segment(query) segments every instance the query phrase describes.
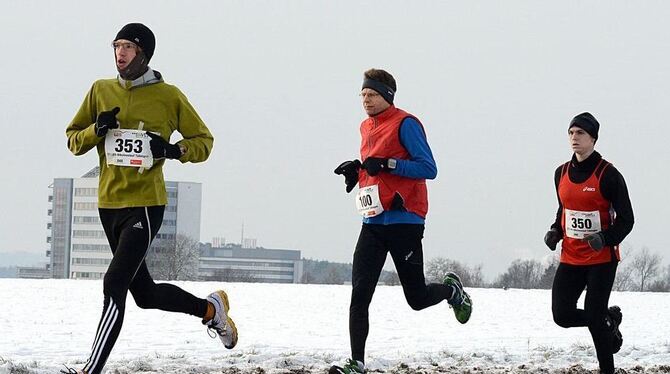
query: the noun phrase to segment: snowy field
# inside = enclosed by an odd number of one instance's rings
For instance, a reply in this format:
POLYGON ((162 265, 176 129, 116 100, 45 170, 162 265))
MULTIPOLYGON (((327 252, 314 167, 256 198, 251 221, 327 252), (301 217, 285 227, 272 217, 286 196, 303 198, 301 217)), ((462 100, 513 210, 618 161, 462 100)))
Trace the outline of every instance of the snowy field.
MULTIPOLYGON (((129 295, 123 330, 107 364, 107 373, 325 373, 331 364, 339 363, 349 355, 348 316, 350 286, 253 284, 204 282, 176 282, 199 297, 221 287, 228 292, 231 302, 231 314, 241 334, 236 349, 226 350, 218 339, 211 339, 198 319, 191 316, 155 311, 139 310, 129 295)), ((404 373, 596 373, 597 364, 587 328, 563 329, 552 323, 550 308, 550 291, 532 290, 470 289, 475 311, 468 325, 459 325, 445 302, 421 312, 412 311, 406 304, 400 287, 379 286, 370 309, 371 329, 367 347, 367 366, 370 371, 404 373)), ((102 306, 102 281, 0 279, 0 373, 55 373, 65 365, 80 367, 92 342, 102 306)), ((624 346, 615 357, 616 365, 630 373, 670 373, 670 294, 640 293, 613 293, 610 303, 622 306, 624 346)))

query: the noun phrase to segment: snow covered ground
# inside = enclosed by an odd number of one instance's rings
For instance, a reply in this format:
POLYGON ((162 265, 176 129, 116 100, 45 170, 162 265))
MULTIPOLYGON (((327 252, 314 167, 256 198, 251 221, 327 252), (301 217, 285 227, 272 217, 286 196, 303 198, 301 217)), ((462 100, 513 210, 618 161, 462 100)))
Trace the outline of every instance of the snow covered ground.
MULTIPOLYGON (((219 340, 210 338, 197 318, 185 315, 138 309, 129 295, 124 326, 107 366, 108 373, 293 373, 324 373, 331 364, 340 362, 349 355, 348 316, 350 286, 253 284, 204 282, 175 282, 188 291, 202 297, 220 287, 228 292, 231 302, 231 315, 236 322, 240 335, 238 347, 230 351, 223 348, 219 340)), ((587 328, 563 329, 552 323, 550 308, 550 291, 530 290, 468 289, 474 301, 474 312, 469 324, 459 325, 445 302, 417 313, 407 306, 400 287, 378 286, 371 308, 371 328, 367 346, 367 368, 373 371, 403 373, 596 373, 597 364, 587 328)), ((89 352, 102 306, 102 281, 0 279, 0 373, 55 373, 65 365, 79 367, 89 352)), ((670 294, 640 293, 612 293, 611 304, 621 305, 624 315, 622 327, 624 346, 615 357, 616 364, 630 373, 670 373, 670 294)))

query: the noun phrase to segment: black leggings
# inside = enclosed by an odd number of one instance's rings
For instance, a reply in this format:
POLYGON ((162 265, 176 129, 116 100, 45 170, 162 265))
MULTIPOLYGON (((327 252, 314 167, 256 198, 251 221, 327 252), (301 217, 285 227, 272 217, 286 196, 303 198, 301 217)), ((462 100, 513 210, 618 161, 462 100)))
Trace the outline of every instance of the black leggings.
POLYGON ((101 372, 120 332, 123 323, 126 297, 129 289, 138 307, 146 309, 154 309, 191 314, 203 318, 207 308, 207 301, 196 297, 176 286, 169 284, 155 284, 144 261, 151 242, 161 227, 165 206, 147 207, 112 209, 99 209, 100 218, 112 251, 113 257, 104 278, 104 303, 103 310, 90 356, 84 368, 87 374, 97 374, 101 372))
POLYGON ((390 252, 396 268, 407 301, 410 307, 415 310, 420 310, 433 305, 451 297, 452 291, 450 287, 437 283, 426 285, 423 270, 423 257, 421 241, 423 237, 424 225, 413 224, 374 225, 363 224, 354 254, 352 273, 352 292, 350 308, 349 328, 352 358, 364 362, 365 344, 369 330, 368 309, 388 252, 390 252))
POLYGON ((608 303, 617 268, 617 261, 601 264, 580 266, 560 263, 555 274, 552 290, 552 306, 553 318, 556 324, 565 328, 587 326, 592 336, 601 372, 606 373, 614 373, 614 364, 612 350, 612 333, 606 322, 608 310, 608 303), (583 311, 577 308, 577 301, 586 287, 586 293, 583 311))

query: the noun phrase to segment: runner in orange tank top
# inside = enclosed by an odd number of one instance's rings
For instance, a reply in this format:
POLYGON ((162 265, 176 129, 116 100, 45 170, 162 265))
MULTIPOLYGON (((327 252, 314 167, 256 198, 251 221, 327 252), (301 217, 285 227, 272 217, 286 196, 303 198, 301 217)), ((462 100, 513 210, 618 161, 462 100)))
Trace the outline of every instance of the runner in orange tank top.
POLYGON ((574 153, 571 160, 556 169, 554 178, 559 204, 555 220, 543 239, 550 250, 555 250, 558 242, 562 240, 560 263, 555 274, 552 290, 552 310, 555 323, 564 328, 588 326, 593 339, 601 373, 615 373, 613 355, 620 350, 623 340, 619 327, 622 317, 621 309, 617 306, 607 307, 620 257, 618 245, 632 230, 634 218, 626 184, 622 175, 594 149, 600 126, 598 121, 588 112, 577 115, 571 122, 568 129, 569 141, 574 153), (577 308, 577 301, 586 288, 586 295, 583 309, 577 308))

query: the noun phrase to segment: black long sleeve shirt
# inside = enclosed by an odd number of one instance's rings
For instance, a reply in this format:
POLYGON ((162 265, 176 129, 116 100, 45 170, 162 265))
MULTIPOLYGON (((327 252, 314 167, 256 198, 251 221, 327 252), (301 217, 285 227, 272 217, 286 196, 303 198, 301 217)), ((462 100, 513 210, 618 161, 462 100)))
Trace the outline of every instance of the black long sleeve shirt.
MULTIPOLYGON (((600 190, 604 198, 611 202, 613 208, 616 213, 616 217, 613 223, 607 229, 602 232, 605 246, 612 246, 620 244, 623 240, 632 230, 634 223, 634 216, 626 184, 622 175, 611 163, 604 171, 600 179, 600 190)), ((577 161, 576 156, 573 154, 568 170, 568 176, 573 183, 583 183, 592 175, 602 157, 598 152, 594 151, 589 157, 581 162, 577 161)), ((562 164, 555 170, 554 180, 559 204, 555 220, 551 227, 563 233, 561 222, 562 216, 563 206, 558 193, 558 187, 561 177, 562 164)))

